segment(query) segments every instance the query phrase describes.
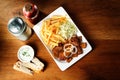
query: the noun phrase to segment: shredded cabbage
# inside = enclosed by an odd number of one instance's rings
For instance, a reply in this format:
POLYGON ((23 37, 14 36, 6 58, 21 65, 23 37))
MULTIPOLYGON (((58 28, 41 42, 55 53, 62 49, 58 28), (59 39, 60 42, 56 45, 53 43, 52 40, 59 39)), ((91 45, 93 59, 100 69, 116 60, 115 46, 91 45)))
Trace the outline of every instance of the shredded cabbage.
POLYGON ((76 32, 77 31, 75 26, 69 21, 67 21, 61 25, 58 33, 59 34, 65 39, 68 39, 72 37, 76 32))

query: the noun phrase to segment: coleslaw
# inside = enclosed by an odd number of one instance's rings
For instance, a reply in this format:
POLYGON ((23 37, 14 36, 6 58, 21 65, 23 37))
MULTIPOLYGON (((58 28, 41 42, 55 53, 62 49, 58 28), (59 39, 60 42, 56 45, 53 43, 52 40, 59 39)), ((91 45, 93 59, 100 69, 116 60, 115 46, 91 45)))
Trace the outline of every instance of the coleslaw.
POLYGON ((61 25, 58 33, 59 34, 65 39, 70 39, 77 31, 77 30, 73 24, 69 21, 67 21, 61 25))

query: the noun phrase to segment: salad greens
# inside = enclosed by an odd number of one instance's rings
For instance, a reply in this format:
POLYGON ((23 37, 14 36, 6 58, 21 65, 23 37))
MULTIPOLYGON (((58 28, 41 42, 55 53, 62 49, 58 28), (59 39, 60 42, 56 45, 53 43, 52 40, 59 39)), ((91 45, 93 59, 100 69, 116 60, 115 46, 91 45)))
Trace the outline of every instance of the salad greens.
POLYGON ((59 34, 65 39, 69 39, 70 38, 75 34, 77 30, 73 24, 69 21, 67 21, 61 25, 58 33, 59 34))

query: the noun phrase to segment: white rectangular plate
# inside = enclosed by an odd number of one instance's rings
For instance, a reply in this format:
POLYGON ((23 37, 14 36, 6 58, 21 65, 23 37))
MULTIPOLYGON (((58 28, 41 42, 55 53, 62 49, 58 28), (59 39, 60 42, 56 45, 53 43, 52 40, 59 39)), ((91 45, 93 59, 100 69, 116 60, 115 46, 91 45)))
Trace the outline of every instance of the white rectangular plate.
POLYGON ((49 52, 52 57, 60 69, 63 71, 70 67, 72 65, 83 57, 87 54, 92 50, 92 48, 89 43, 83 35, 78 28, 74 23, 70 17, 64 9, 63 7, 60 7, 54 11, 45 18, 42 20, 37 24, 33 27, 33 29, 38 37, 42 42, 46 48, 49 52), (70 20, 77 29, 77 36, 82 36, 82 41, 87 43, 87 46, 84 50, 83 48, 83 53, 79 55, 78 56, 78 57, 73 58, 71 62, 67 63, 68 62, 61 62, 57 60, 53 57, 52 52, 47 46, 42 39, 40 33, 41 28, 42 24, 43 21, 47 19, 52 17, 53 16, 55 15, 62 15, 68 17, 66 18, 70 18, 70 20))

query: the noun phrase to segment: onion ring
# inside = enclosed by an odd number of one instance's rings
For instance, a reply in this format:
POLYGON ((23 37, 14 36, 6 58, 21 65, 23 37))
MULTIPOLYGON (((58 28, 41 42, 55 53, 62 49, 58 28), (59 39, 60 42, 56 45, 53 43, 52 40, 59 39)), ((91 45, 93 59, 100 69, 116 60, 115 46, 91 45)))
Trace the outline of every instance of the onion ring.
POLYGON ((66 43, 68 44, 65 44, 63 50, 64 48, 64 53, 63 53, 66 58, 67 56, 67 58, 72 56, 72 54, 76 54, 78 50, 77 51, 77 47, 70 43, 66 43))

